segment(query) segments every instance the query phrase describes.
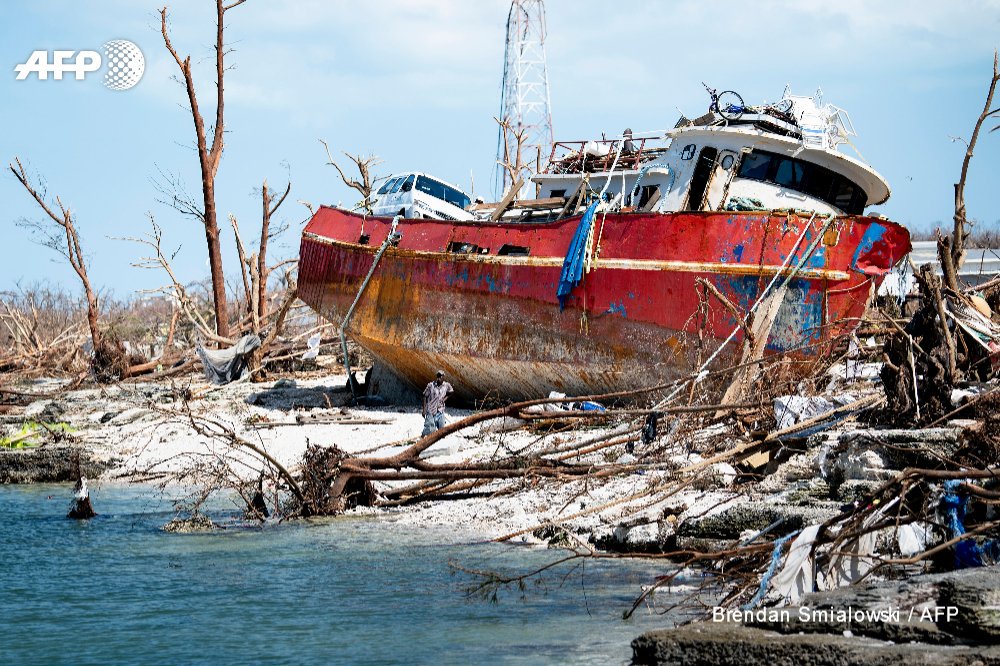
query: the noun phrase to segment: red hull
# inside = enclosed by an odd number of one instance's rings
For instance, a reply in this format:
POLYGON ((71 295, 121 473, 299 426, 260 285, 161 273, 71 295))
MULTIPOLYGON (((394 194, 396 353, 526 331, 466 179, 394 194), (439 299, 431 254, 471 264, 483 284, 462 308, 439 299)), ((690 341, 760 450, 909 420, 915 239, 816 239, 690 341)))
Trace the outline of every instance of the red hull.
MULTIPOLYGON (((552 389, 577 394, 654 384, 692 370, 684 341, 699 330, 715 347, 738 325, 735 317, 716 300, 709 299, 707 323, 699 318, 699 277, 708 280, 745 312, 779 271, 801 235, 805 235, 788 266, 794 266, 826 221, 781 214, 717 213, 621 214, 598 215, 594 227, 600 249, 591 272, 586 274, 561 310, 556 294, 564 259, 580 216, 543 224, 491 224, 402 219, 398 227, 403 239, 383 255, 347 329, 356 341, 419 387, 440 367, 449 372, 458 391, 470 398, 496 392, 511 398, 541 395, 552 389), (445 251, 462 242, 488 250, 486 254, 459 254, 445 251), (497 256, 503 245, 529 248, 529 256, 497 256)), ((911 249, 904 228, 877 218, 843 217, 835 220, 799 273, 793 278, 769 339, 769 350, 809 352, 855 327, 880 276, 911 249)), ((364 217, 336 209, 321 208, 303 231, 300 254, 299 294, 304 301, 333 322, 341 322, 391 227, 388 219, 364 217)))

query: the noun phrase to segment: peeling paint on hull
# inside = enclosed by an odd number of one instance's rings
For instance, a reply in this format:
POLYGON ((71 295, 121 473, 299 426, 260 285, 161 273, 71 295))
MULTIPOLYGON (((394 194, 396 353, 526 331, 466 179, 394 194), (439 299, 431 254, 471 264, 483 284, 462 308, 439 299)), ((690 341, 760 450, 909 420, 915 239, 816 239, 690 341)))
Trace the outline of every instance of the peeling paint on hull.
MULTIPOLYGON (((561 311, 556 296, 562 261, 580 217, 543 224, 481 224, 423 220, 402 220, 400 245, 387 249, 347 329, 351 337, 414 384, 421 387, 439 366, 447 371, 458 393, 469 399, 493 393, 506 398, 534 397, 555 389, 572 394, 596 393, 659 383, 689 372, 695 360, 685 355, 684 338, 697 332, 699 299, 695 279, 707 278, 741 308, 749 307, 781 267, 799 236, 806 231, 799 253, 820 230, 821 222, 784 215, 715 213, 609 214, 603 222, 599 257, 561 311), (479 254, 458 254, 445 252, 453 242, 476 246, 479 254), (529 256, 497 255, 503 245, 529 248, 529 256)), ((875 222, 891 231, 877 249, 894 263, 909 249, 908 234, 900 227, 874 218, 848 217, 837 219, 836 244, 821 247, 791 284, 768 344, 773 351, 813 347, 853 328, 880 276, 852 269, 858 242, 875 222), (895 241, 899 247, 887 251, 883 245, 895 241)), ((301 299, 333 322, 341 321, 389 230, 389 219, 364 217, 336 209, 321 208, 304 230, 300 250, 299 292, 301 299)), ((737 325, 733 316, 716 302, 710 302, 704 334, 715 347, 737 325)))

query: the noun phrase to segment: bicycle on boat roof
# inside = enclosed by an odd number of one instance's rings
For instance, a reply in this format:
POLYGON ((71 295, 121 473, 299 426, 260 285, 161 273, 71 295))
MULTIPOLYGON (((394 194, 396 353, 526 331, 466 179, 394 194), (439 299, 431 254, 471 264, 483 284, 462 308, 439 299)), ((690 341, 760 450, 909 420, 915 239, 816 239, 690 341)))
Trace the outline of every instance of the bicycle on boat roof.
POLYGON ((702 82, 711 97, 709 112, 717 114, 727 121, 737 121, 746 113, 759 113, 763 111, 773 111, 779 114, 787 114, 791 108, 791 100, 784 99, 774 104, 766 104, 761 107, 747 107, 741 95, 735 91, 727 90, 721 93, 702 82))

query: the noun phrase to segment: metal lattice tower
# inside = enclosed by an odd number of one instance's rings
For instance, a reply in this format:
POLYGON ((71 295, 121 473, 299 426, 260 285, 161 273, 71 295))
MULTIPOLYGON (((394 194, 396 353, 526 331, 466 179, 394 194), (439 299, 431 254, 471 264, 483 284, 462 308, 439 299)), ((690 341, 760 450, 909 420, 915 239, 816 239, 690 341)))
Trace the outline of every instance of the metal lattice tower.
MULTIPOLYGON (((522 163, 534 167, 540 149, 542 168, 547 162, 552 148, 553 136, 544 41, 546 34, 544 5, 542 0, 513 0, 507 22, 507 28, 503 84, 501 100, 501 119, 506 120, 515 132, 525 131, 522 148, 522 163)), ((499 185, 497 196, 505 192, 510 184, 509 173, 498 164, 505 161, 505 138, 502 126, 498 131, 498 146, 495 185, 499 185)), ((514 132, 507 132, 506 149, 513 164, 517 148, 517 141, 514 132)))

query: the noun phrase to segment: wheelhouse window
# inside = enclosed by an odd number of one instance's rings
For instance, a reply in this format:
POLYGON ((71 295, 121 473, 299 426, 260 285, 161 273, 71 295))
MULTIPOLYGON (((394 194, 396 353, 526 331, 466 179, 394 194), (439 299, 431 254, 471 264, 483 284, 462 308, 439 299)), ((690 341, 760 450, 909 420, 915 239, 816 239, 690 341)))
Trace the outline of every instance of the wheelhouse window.
POLYGON ((738 174, 742 178, 772 183, 801 192, 824 201, 850 214, 862 214, 867 201, 867 196, 863 189, 844 176, 822 166, 809 162, 764 151, 755 151, 743 157, 738 174))
POLYGON ((416 181, 416 189, 419 191, 463 209, 467 208, 471 201, 469 197, 458 190, 426 176, 419 176, 416 181))
POLYGON ((786 158, 779 161, 775 174, 774 181, 775 183, 792 189, 803 190, 804 170, 803 163, 797 160, 786 158))
POLYGON ((770 166, 771 158, 769 153, 754 152, 745 156, 740 167, 739 176, 745 178, 756 180, 766 181, 770 166))

